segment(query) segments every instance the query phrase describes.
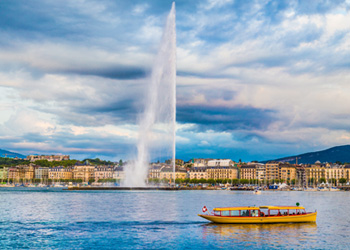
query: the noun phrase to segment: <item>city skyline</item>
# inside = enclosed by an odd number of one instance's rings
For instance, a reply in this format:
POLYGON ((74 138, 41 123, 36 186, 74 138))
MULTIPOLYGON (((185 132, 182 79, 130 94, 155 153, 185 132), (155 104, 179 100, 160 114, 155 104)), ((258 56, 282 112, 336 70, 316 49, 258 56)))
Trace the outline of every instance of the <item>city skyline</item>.
MULTIPOLYGON (((209 0, 205 1, 176 1, 177 29, 177 158, 183 159, 198 158, 228 158, 237 161, 265 160, 325 149, 333 146, 350 144, 350 102, 346 95, 350 92, 350 1, 253 1, 209 0)), ((130 159, 135 155, 138 127, 137 118, 143 107, 143 102, 152 63, 157 51, 166 17, 170 9, 172 1, 65 1, 30 1, 1 1, 0 6, 0 66, 0 148, 24 154, 46 154, 57 153, 68 154, 77 159, 98 157, 111 160, 130 159)))

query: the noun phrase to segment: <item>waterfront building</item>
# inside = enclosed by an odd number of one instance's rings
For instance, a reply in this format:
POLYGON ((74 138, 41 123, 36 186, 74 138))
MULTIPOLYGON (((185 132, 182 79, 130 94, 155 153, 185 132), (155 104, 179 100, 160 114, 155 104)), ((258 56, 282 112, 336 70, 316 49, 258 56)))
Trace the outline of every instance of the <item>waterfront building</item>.
POLYGON ((220 179, 238 179, 239 174, 238 171, 237 167, 230 166, 220 167, 215 166, 213 167, 209 167, 209 166, 207 167, 208 179, 215 179, 213 180, 220 179))
POLYGON ((191 169, 190 167, 189 174, 189 178, 192 179, 208 179, 208 176, 207 167, 192 167, 191 169))
POLYGON ((283 180, 289 184, 291 184, 291 181, 296 179, 296 170, 295 166, 287 163, 281 163, 279 166, 279 179, 282 180, 283 180))
MULTIPOLYGON (((31 181, 34 179, 35 174, 35 170, 36 166, 34 164, 31 164, 23 166, 22 170, 24 173, 24 180, 31 181)), ((21 169, 20 170, 21 172, 21 169)))
POLYGON ((348 183, 350 180, 350 165, 346 164, 345 166, 344 164, 343 177, 344 178, 347 180, 348 183))
POLYGON ((269 183, 277 179, 279 179, 279 163, 275 162, 269 162, 265 164, 266 170, 266 179, 268 183, 269 183))
POLYGON ((266 166, 264 164, 258 163, 256 165, 256 175, 255 179, 256 179, 261 182, 265 181, 266 179, 266 166))
POLYGON ((79 179, 83 181, 84 182, 89 182, 89 180, 94 179, 95 175, 95 167, 91 165, 85 165, 80 163, 76 163, 73 169, 73 179, 77 180, 79 179))
POLYGON ((8 179, 14 180, 12 181, 14 182, 21 183, 26 180, 32 180, 34 177, 34 168, 33 166, 21 165, 16 165, 18 166, 8 168, 8 179))
MULTIPOLYGON (((167 165, 165 165, 161 168, 160 173, 160 179, 164 179, 173 180, 174 178, 173 166, 167 165)), ((175 171, 175 179, 183 179, 187 178, 187 172, 186 168, 182 167, 176 166, 175 171)))
POLYGON ((35 168, 34 173, 36 179, 45 180, 47 180, 49 177, 49 168, 47 167, 37 167, 39 168, 35 168))
POLYGON ((9 167, 8 170, 8 179, 12 179, 11 180, 19 182, 20 177, 19 175, 19 171, 17 167, 9 167))
POLYGON ((309 164, 305 169, 306 171, 307 181, 308 185, 316 185, 321 182, 320 181, 321 178, 325 179, 326 178, 326 174, 325 166, 319 163, 316 163, 310 166, 309 164))
POLYGON ((114 166, 113 179, 117 180, 117 182, 121 180, 125 179, 125 174, 123 166, 116 166, 115 168, 114 166))
POLYGON ((32 162, 39 160, 57 161, 68 160, 70 159, 70 156, 68 155, 28 155, 26 158, 26 160, 28 160, 32 162))
POLYGON ((325 178, 327 183, 335 185, 339 184, 339 179, 342 178, 346 178, 346 170, 343 165, 339 165, 335 164, 336 165, 328 165, 325 169, 325 178))
POLYGON ((247 165, 242 165, 240 169, 240 178, 243 179, 249 179, 247 180, 255 179, 256 177, 256 165, 254 164, 249 164, 247 165))
POLYGON ((96 166, 95 169, 94 174, 95 182, 98 182, 99 179, 112 179, 113 177, 114 167, 108 166, 96 166))
POLYGON ((0 182, 3 182, 7 180, 8 176, 8 168, 6 167, 1 167, 0 170, 0 182))
POLYGON ((156 179, 160 179, 160 173, 162 166, 161 164, 152 164, 149 169, 148 174, 148 178, 156 179))
POLYGON ((297 165, 296 168, 296 181, 295 185, 301 188, 307 187, 307 182, 306 169, 304 165, 297 165))
POLYGON ((48 178, 54 181, 65 180, 69 180, 73 179, 73 175, 72 170, 71 168, 65 168, 61 166, 57 166, 59 167, 50 168, 48 172, 48 178))

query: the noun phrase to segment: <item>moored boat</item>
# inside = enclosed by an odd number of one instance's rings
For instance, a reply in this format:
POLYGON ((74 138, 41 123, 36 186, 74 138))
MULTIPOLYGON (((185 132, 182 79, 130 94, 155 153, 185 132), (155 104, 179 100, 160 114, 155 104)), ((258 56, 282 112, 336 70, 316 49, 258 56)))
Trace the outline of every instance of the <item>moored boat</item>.
POLYGON ((253 193, 258 195, 261 194, 261 191, 257 189, 256 188, 253 192, 253 193))
MULTIPOLYGON (((253 224, 276 223, 299 223, 316 222, 317 211, 313 212, 306 212, 305 208, 300 206, 248 206, 242 207, 234 207, 214 208, 212 214, 199 214, 197 215, 208 220, 215 223, 238 224, 253 224)), ((207 211, 206 207, 201 211, 205 212, 207 211)))

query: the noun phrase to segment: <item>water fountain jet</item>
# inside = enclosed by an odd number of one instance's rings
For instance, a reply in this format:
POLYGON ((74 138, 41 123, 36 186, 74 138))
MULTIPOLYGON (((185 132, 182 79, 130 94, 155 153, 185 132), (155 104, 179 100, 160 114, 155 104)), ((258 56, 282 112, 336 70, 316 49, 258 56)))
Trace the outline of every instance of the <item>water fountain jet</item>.
POLYGON ((122 186, 133 187, 145 187, 148 173, 149 163, 151 158, 150 153, 150 149, 154 147, 157 142, 153 139, 156 135, 160 136, 162 140, 169 141, 173 167, 175 173, 176 125, 176 41, 175 2, 173 2, 172 7, 167 19, 159 49, 153 65, 151 78, 146 100, 144 112, 141 115, 139 121, 139 135, 137 149, 138 154, 136 160, 125 167, 125 179, 122 186), (154 131, 157 127, 157 132, 154 131))

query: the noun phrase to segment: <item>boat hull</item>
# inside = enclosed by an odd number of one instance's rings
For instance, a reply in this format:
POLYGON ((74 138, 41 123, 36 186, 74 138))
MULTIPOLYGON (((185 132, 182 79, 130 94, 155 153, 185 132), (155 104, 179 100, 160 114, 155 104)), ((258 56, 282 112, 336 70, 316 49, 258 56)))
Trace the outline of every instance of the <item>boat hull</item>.
POLYGON ((283 216, 279 216, 257 217, 237 217, 239 216, 231 217, 199 214, 197 215, 208 220, 215 223, 232 224, 260 224, 283 223, 305 223, 316 222, 317 212, 313 212, 315 213, 310 213, 298 215, 283 216))

